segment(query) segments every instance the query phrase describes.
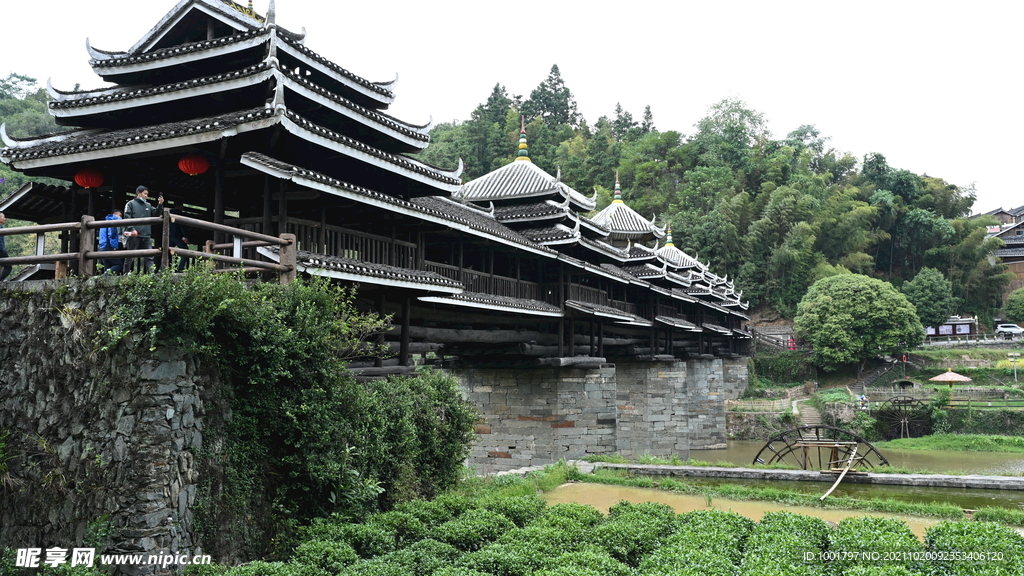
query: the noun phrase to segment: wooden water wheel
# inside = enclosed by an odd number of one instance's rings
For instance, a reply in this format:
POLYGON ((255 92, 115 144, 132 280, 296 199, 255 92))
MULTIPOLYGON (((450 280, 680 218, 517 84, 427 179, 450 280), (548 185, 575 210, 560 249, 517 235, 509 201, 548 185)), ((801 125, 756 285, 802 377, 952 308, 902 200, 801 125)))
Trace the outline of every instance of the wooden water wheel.
POLYGON ((912 438, 926 435, 931 432, 931 410, 925 402, 909 396, 897 396, 880 404, 873 414, 884 428, 883 433, 887 440, 898 438, 912 438))
POLYGON ((845 467, 852 457, 853 467, 870 468, 882 465, 888 465, 888 460, 865 439, 850 431, 830 426, 818 425, 799 427, 779 433, 771 437, 754 458, 754 464, 785 463, 806 470, 837 470, 845 467))

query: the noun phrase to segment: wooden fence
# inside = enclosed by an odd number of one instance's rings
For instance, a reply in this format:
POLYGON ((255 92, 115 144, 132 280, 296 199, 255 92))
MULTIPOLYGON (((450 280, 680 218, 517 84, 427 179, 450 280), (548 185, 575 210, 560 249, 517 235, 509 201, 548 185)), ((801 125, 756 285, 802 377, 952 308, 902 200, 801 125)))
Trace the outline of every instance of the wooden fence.
POLYGON ((0 266, 6 266, 57 263, 56 277, 65 275, 68 263, 77 262, 77 273, 83 276, 95 276, 95 260, 111 258, 123 259, 160 257, 162 269, 167 269, 173 255, 208 260, 228 265, 224 270, 265 271, 277 272, 282 284, 293 282, 297 273, 296 263, 295 238, 294 234, 282 234, 279 238, 179 215, 172 215, 169 209, 164 209, 161 216, 143 218, 97 221, 91 216, 82 216, 82 221, 0 229, 0 236, 37 235, 36 255, 0 258, 0 266), (101 228, 139 226, 162 225, 162 236, 159 248, 140 250, 96 251, 96 230, 101 228), (170 223, 179 223, 187 226, 226 234, 231 242, 224 244, 207 243, 205 252, 171 247, 169 240, 170 223), (39 240, 47 232, 77 232, 79 251, 44 255, 43 243, 39 240), (243 248, 280 245, 280 262, 276 263, 242 257, 243 248), (230 256, 218 253, 226 250, 233 252, 230 256))
POLYGON ((779 399, 749 400, 727 400, 725 403, 727 411, 752 412, 788 412, 792 410, 792 400, 788 398, 783 398, 779 399))

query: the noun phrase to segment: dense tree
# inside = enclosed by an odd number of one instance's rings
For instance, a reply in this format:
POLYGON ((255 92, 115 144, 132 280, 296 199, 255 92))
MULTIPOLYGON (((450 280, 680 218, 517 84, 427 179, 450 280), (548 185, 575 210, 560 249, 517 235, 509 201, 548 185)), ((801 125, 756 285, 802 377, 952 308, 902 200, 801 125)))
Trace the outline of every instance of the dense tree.
POLYGON ((688 137, 674 130, 656 131, 649 105, 640 120, 620 104, 591 125, 578 115, 573 97, 555 65, 547 79, 522 103, 499 84, 466 122, 438 126, 433 133, 435 142, 423 157, 446 167, 454 167, 460 157, 466 161, 465 179, 475 178, 512 160, 520 124, 520 111, 526 115, 531 157, 536 164, 583 193, 598 189, 599 209, 611 201, 610 191, 616 169, 620 171, 624 201, 647 218, 657 214, 659 225, 671 223, 677 245, 734 279, 754 306, 768 306, 789 315, 812 282, 849 271, 877 277, 902 287, 926 267, 936 269, 952 284, 953 294, 961 300, 960 310, 990 320, 1000 309, 1002 292, 1010 277, 1005 267, 988 259, 1000 241, 986 238, 985 221, 965 219, 974 201, 973 187, 958 187, 938 178, 892 167, 881 153, 868 154, 861 160, 829 146, 829 139, 811 124, 801 125, 783 138, 773 138, 762 113, 733 97, 713 104, 688 137))
POLYGON ((844 364, 857 363, 859 375, 866 360, 883 355, 898 355, 920 344, 924 338, 924 330, 913 305, 889 283, 862 275, 842 274, 820 280, 813 284, 799 303, 794 321, 794 328, 798 336, 809 343, 814 350, 812 362, 826 370, 833 370, 844 364))
POLYGON ((1004 307, 1005 317, 1015 322, 1020 322, 1024 321, 1024 287, 1011 292, 1004 307))
POLYGON ((580 118, 576 102, 561 76, 558 66, 553 65, 547 78, 535 89, 531 93, 529 98, 522 104, 522 112, 529 118, 542 118, 548 126, 568 125, 573 127, 577 126, 580 118))
POLYGON ((936 327, 945 322, 954 312, 959 302, 952 292, 952 285, 938 270, 931 268, 923 268, 912 281, 904 284, 902 291, 917 310, 918 316, 924 326, 936 327))

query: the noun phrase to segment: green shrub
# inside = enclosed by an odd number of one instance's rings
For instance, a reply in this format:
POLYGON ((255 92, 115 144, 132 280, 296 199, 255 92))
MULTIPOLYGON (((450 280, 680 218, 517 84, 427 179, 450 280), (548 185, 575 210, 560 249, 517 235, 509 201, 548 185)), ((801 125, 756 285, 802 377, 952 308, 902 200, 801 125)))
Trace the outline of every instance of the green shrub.
POLYGON ((427 538, 419 541, 401 551, 413 555, 412 570, 415 576, 427 576, 444 567, 452 565, 461 554, 459 550, 448 544, 427 538))
POLYGON ((624 514, 619 517, 610 519, 589 531, 585 536, 586 541, 604 549, 615 559, 632 567, 637 567, 642 559, 660 546, 659 538, 671 528, 671 526, 659 527, 656 523, 652 525, 650 518, 642 514, 624 514))
POLYGON ((766 574, 781 574, 797 576, 815 576, 823 573, 823 567, 818 556, 819 552, 825 548, 829 531, 828 524, 819 518, 799 515, 787 512, 769 512, 764 515, 761 522, 757 523, 747 540, 743 559, 740 565, 740 572, 745 576, 760 576, 766 574), (811 553, 811 560, 805 561, 804 553, 811 553))
POLYGON ((293 563, 303 564, 320 568, 332 575, 341 572, 344 568, 358 560, 358 556, 355 550, 348 544, 344 542, 317 540, 308 540, 299 545, 296 549, 292 559, 293 563))
POLYGON ((700 510, 679 515, 674 532, 662 540, 665 547, 671 546, 676 549, 695 550, 706 550, 726 559, 734 564, 739 564, 742 559, 742 551, 755 523, 749 519, 732 512, 726 512, 715 510, 700 510))
POLYGON ((396 548, 402 548, 425 537, 427 530, 426 526, 415 516, 408 513, 396 511, 391 511, 372 515, 366 519, 366 524, 379 527, 394 534, 396 548))
POLYGON ((465 554, 457 562, 457 566, 476 570, 497 576, 527 576, 533 573, 540 565, 542 555, 536 550, 521 543, 492 543, 476 551, 465 554))
POLYGON ((902 566, 857 566, 850 568, 843 572, 843 576, 926 576, 926 572, 912 570, 902 566))
POLYGON ((589 571, 594 571, 602 576, 631 576, 633 572, 631 568, 615 559, 604 549, 594 545, 584 545, 573 551, 563 553, 547 559, 543 563, 541 571, 536 574, 544 574, 549 572, 563 574, 585 574, 589 571))
POLYGON ((505 532, 514 528, 514 524, 504 516, 488 510, 477 509, 468 511, 458 517, 431 530, 430 537, 440 541, 448 543, 463 551, 472 551, 477 550, 500 537, 505 532))
POLYGON ((492 575, 465 567, 446 567, 434 572, 432 576, 490 576, 492 575))
MULTIPOLYGON (((737 571, 736 565, 727 558, 709 550, 703 550, 685 545, 678 544, 664 546, 646 558, 641 564, 637 572, 638 576, 733 576, 737 571)), ((765 572, 765 574, 776 574, 773 572, 765 572)))
POLYGON ((369 558, 385 554, 395 549, 395 536, 394 532, 376 525, 347 523, 331 520, 319 519, 303 530, 304 538, 308 540, 321 540, 346 543, 352 547, 360 558, 369 558))
POLYGON ((288 564, 280 562, 273 562, 256 561, 235 567, 226 572, 224 576, 325 576, 326 572, 319 568, 307 565, 297 564, 288 564))
POLYGON ((507 532, 496 541, 503 544, 521 544, 529 546, 542 555, 556 555, 574 549, 585 529, 565 529, 535 524, 520 528, 516 528, 507 532))
POLYGON ((428 529, 453 519, 453 515, 449 509, 442 505, 432 501, 418 500, 401 503, 394 507, 394 511, 408 514, 416 518, 428 529))
POLYGON ((483 508, 501 514, 510 520, 518 527, 523 527, 539 516, 546 506, 546 501, 535 495, 523 496, 501 497, 486 500, 482 504, 483 508))
POLYGON ((848 552, 853 554, 840 556, 829 563, 829 569, 836 574, 841 574, 852 567, 878 567, 889 566, 902 567, 908 570, 919 570, 925 566, 920 559, 902 557, 901 553, 923 553, 923 546, 906 523, 898 519, 868 516, 844 518, 829 534, 828 550, 836 552, 848 552), (880 553, 881 559, 860 556, 865 553, 880 553), (884 559, 888 552, 890 559, 884 559))
POLYGON ((592 506, 578 503, 559 503, 544 510, 540 516, 535 520, 534 525, 539 526, 548 526, 565 530, 586 530, 604 521, 605 517, 601 512, 592 506))
POLYGON ((1024 574, 1024 537, 1012 528, 991 522, 944 522, 929 528, 924 539, 929 552, 945 554, 994 554, 1002 557, 987 556, 982 559, 946 559, 940 558, 932 562, 932 567, 941 573, 953 576, 969 575, 1004 576, 1024 574))

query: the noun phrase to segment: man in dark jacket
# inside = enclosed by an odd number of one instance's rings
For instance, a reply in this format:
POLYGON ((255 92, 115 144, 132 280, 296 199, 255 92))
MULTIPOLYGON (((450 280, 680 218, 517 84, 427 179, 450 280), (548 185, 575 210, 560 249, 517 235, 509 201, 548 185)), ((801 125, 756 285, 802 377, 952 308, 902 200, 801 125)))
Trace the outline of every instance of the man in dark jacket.
MULTIPOLYGON (((158 198, 158 206, 154 207, 148 201, 150 191, 146 186, 140 185, 136 191, 136 198, 127 203, 124 210, 124 219, 145 218, 160 214, 159 210, 165 200, 161 194, 158 198)), ((140 226, 129 226, 125 228, 125 235, 127 239, 127 250, 144 250, 153 249, 152 232, 150 224, 140 226)), ((144 260, 144 271, 151 272, 154 267, 154 257, 148 255, 144 260)), ((131 272, 137 259, 126 260, 126 272, 131 272)))

